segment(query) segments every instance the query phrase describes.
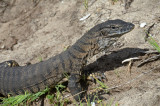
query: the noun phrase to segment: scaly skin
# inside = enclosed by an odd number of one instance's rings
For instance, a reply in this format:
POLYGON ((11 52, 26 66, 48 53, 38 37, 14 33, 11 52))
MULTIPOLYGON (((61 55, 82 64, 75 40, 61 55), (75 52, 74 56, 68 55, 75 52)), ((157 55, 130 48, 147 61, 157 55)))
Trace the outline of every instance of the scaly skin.
MULTIPOLYGON (((27 66, 7 67, 0 67, 0 93, 4 95, 5 96, 9 93, 13 95, 24 94, 26 90, 27 91, 31 93, 35 93, 46 88, 47 87, 51 87, 55 85, 65 77, 64 73, 69 73, 70 75, 68 82, 68 86, 72 95, 74 95, 80 92, 81 90, 81 86, 79 83, 79 81, 81 74, 83 68, 86 64, 87 59, 98 53, 104 49, 104 48, 108 48, 112 46, 112 44, 116 42, 119 37, 124 34, 131 31, 134 27, 134 25, 130 23, 122 21, 123 20, 110 20, 103 23, 97 25, 90 30, 86 33, 72 46, 67 50, 45 61, 36 64, 32 64, 27 66)), ((77 101, 79 97, 81 98, 81 94, 74 97, 77 101)), ((4 62, 3 64, 0 64, 1 65, 3 66, 4 62)))

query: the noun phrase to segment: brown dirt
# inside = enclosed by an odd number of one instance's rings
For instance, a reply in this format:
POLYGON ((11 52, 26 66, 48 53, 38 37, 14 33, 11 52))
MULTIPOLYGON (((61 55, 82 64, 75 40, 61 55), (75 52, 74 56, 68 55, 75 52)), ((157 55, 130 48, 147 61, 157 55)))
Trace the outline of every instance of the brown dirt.
MULTIPOLYGON (((145 35, 145 30, 147 30, 149 26, 155 23, 152 33, 154 37, 158 40, 160 40, 159 27, 160 29, 160 2, 157 0, 134 0, 129 8, 125 11, 123 0, 113 3, 108 0, 89 0, 88 6, 88 10, 85 9, 84 5, 82 0, 47 0, 43 1, 39 0, 26 1, 18 0, 0 0, 0 62, 8 60, 15 60, 21 65, 25 65, 27 62, 31 62, 33 64, 39 62, 41 57, 44 61, 45 60, 59 53, 64 50, 67 46, 71 45, 78 39, 88 30, 95 25, 109 19, 120 19, 134 23, 136 25, 135 29, 131 32, 120 38, 113 50, 118 52, 102 53, 93 58, 91 61, 95 61, 99 56, 98 63, 98 67, 94 68, 94 70, 105 71, 108 80, 109 81, 105 82, 107 86, 112 87, 123 84, 135 78, 145 72, 159 65, 160 60, 146 64, 141 67, 137 67, 141 60, 134 61, 131 70, 131 74, 128 70, 128 64, 120 64, 124 59, 136 56, 142 59, 148 58, 151 55, 136 55, 132 52, 140 50, 138 48, 142 49, 146 48, 153 49, 144 39, 145 35), (89 13, 91 14, 90 17, 83 21, 78 20, 89 13), (141 22, 146 22, 147 24, 144 28, 140 28, 139 26, 141 22)), ((132 82, 123 86, 111 90, 109 94, 103 94, 103 102, 107 104, 112 103, 112 105, 119 104, 119 106, 160 106, 160 90, 159 88, 160 74, 158 69, 154 71, 144 75, 132 82)), ((49 105, 47 101, 44 105, 49 105)))

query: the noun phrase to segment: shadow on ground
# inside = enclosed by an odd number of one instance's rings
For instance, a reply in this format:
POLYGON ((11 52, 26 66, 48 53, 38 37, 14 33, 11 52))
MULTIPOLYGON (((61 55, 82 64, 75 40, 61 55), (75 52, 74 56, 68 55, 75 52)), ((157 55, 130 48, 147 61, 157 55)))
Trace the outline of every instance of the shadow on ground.
POLYGON ((94 62, 88 65, 84 68, 84 71, 88 71, 92 73, 93 71, 93 73, 100 70, 100 71, 104 72, 108 71, 113 70, 124 65, 123 63, 122 65, 122 61, 128 58, 136 57, 141 56, 146 54, 144 52, 148 50, 148 49, 132 48, 124 48, 117 51, 114 51, 107 55, 105 55, 101 57, 94 62))

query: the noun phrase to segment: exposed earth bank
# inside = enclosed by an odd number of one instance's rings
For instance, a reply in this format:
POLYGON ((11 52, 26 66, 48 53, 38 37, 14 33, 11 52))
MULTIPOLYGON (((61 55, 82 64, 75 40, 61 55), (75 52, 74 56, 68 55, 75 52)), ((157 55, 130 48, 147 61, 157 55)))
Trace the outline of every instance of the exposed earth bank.
MULTIPOLYGON (((34 0, 30 1, 14 0, 1 0, 0 3, 0 62, 8 60, 15 60, 22 66, 29 62, 33 64, 39 62, 42 58, 42 60, 46 60, 51 57, 59 53, 64 50, 69 46, 75 43, 75 41, 81 37, 88 30, 97 24, 105 21, 111 19, 119 19, 131 22, 136 26, 134 30, 119 39, 112 51, 117 51, 113 52, 101 53, 91 60, 93 62, 99 57, 98 63, 99 63, 95 70, 101 70, 105 71, 108 81, 104 83, 110 88, 119 85, 124 85, 117 88, 111 90, 109 94, 101 95, 104 103, 109 104, 113 100, 112 105, 118 104, 118 106, 160 106, 160 68, 155 68, 156 67, 160 67, 159 65, 160 61, 159 60, 152 62, 146 64, 141 67, 136 67, 141 61, 153 55, 149 55, 145 54, 141 55, 135 55, 142 60, 133 61, 131 68, 129 69, 128 63, 124 64, 120 63, 125 59, 130 58, 135 56, 133 52, 138 51, 145 48, 154 49, 144 40, 145 35, 145 31, 154 23, 156 23, 152 29, 152 34, 155 39, 160 40, 160 5, 160 1, 156 0, 128 0, 128 1, 133 1, 130 6, 126 10, 125 5, 127 0, 114 2, 110 0, 88 0, 88 4, 85 5, 83 0, 34 0), (140 26, 141 23, 146 23, 146 26, 142 28, 140 26), (146 74, 142 73, 147 72, 154 68, 154 70, 146 74), (79 20, 87 15, 89 16, 83 20, 79 20)), ((45 105, 49 105, 49 103, 45 102, 45 105)), ((94 87, 91 84, 90 87, 94 87)))

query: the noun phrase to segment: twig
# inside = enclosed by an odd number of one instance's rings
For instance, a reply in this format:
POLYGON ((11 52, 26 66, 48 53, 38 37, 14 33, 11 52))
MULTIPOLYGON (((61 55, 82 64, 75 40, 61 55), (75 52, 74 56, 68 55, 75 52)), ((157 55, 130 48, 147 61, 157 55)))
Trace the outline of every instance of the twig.
POLYGON ((134 60, 130 60, 129 64, 128 65, 128 71, 131 77, 131 68, 133 61, 134 60))
POLYGON ((131 58, 129 58, 122 61, 122 64, 126 62, 129 62, 135 60, 139 60, 141 58, 135 57, 131 58))
POLYGON ((140 67, 145 64, 149 62, 155 61, 156 60, 160 58, 160 53, 159 55, 153 56, 145 60, 136 66, 139 67, 140 67))
POLYGON ((148 29, 146 33, 145 40, 146 42, 148 38, 151 30, 155 24, 155 23, 151 25, 148 29))

